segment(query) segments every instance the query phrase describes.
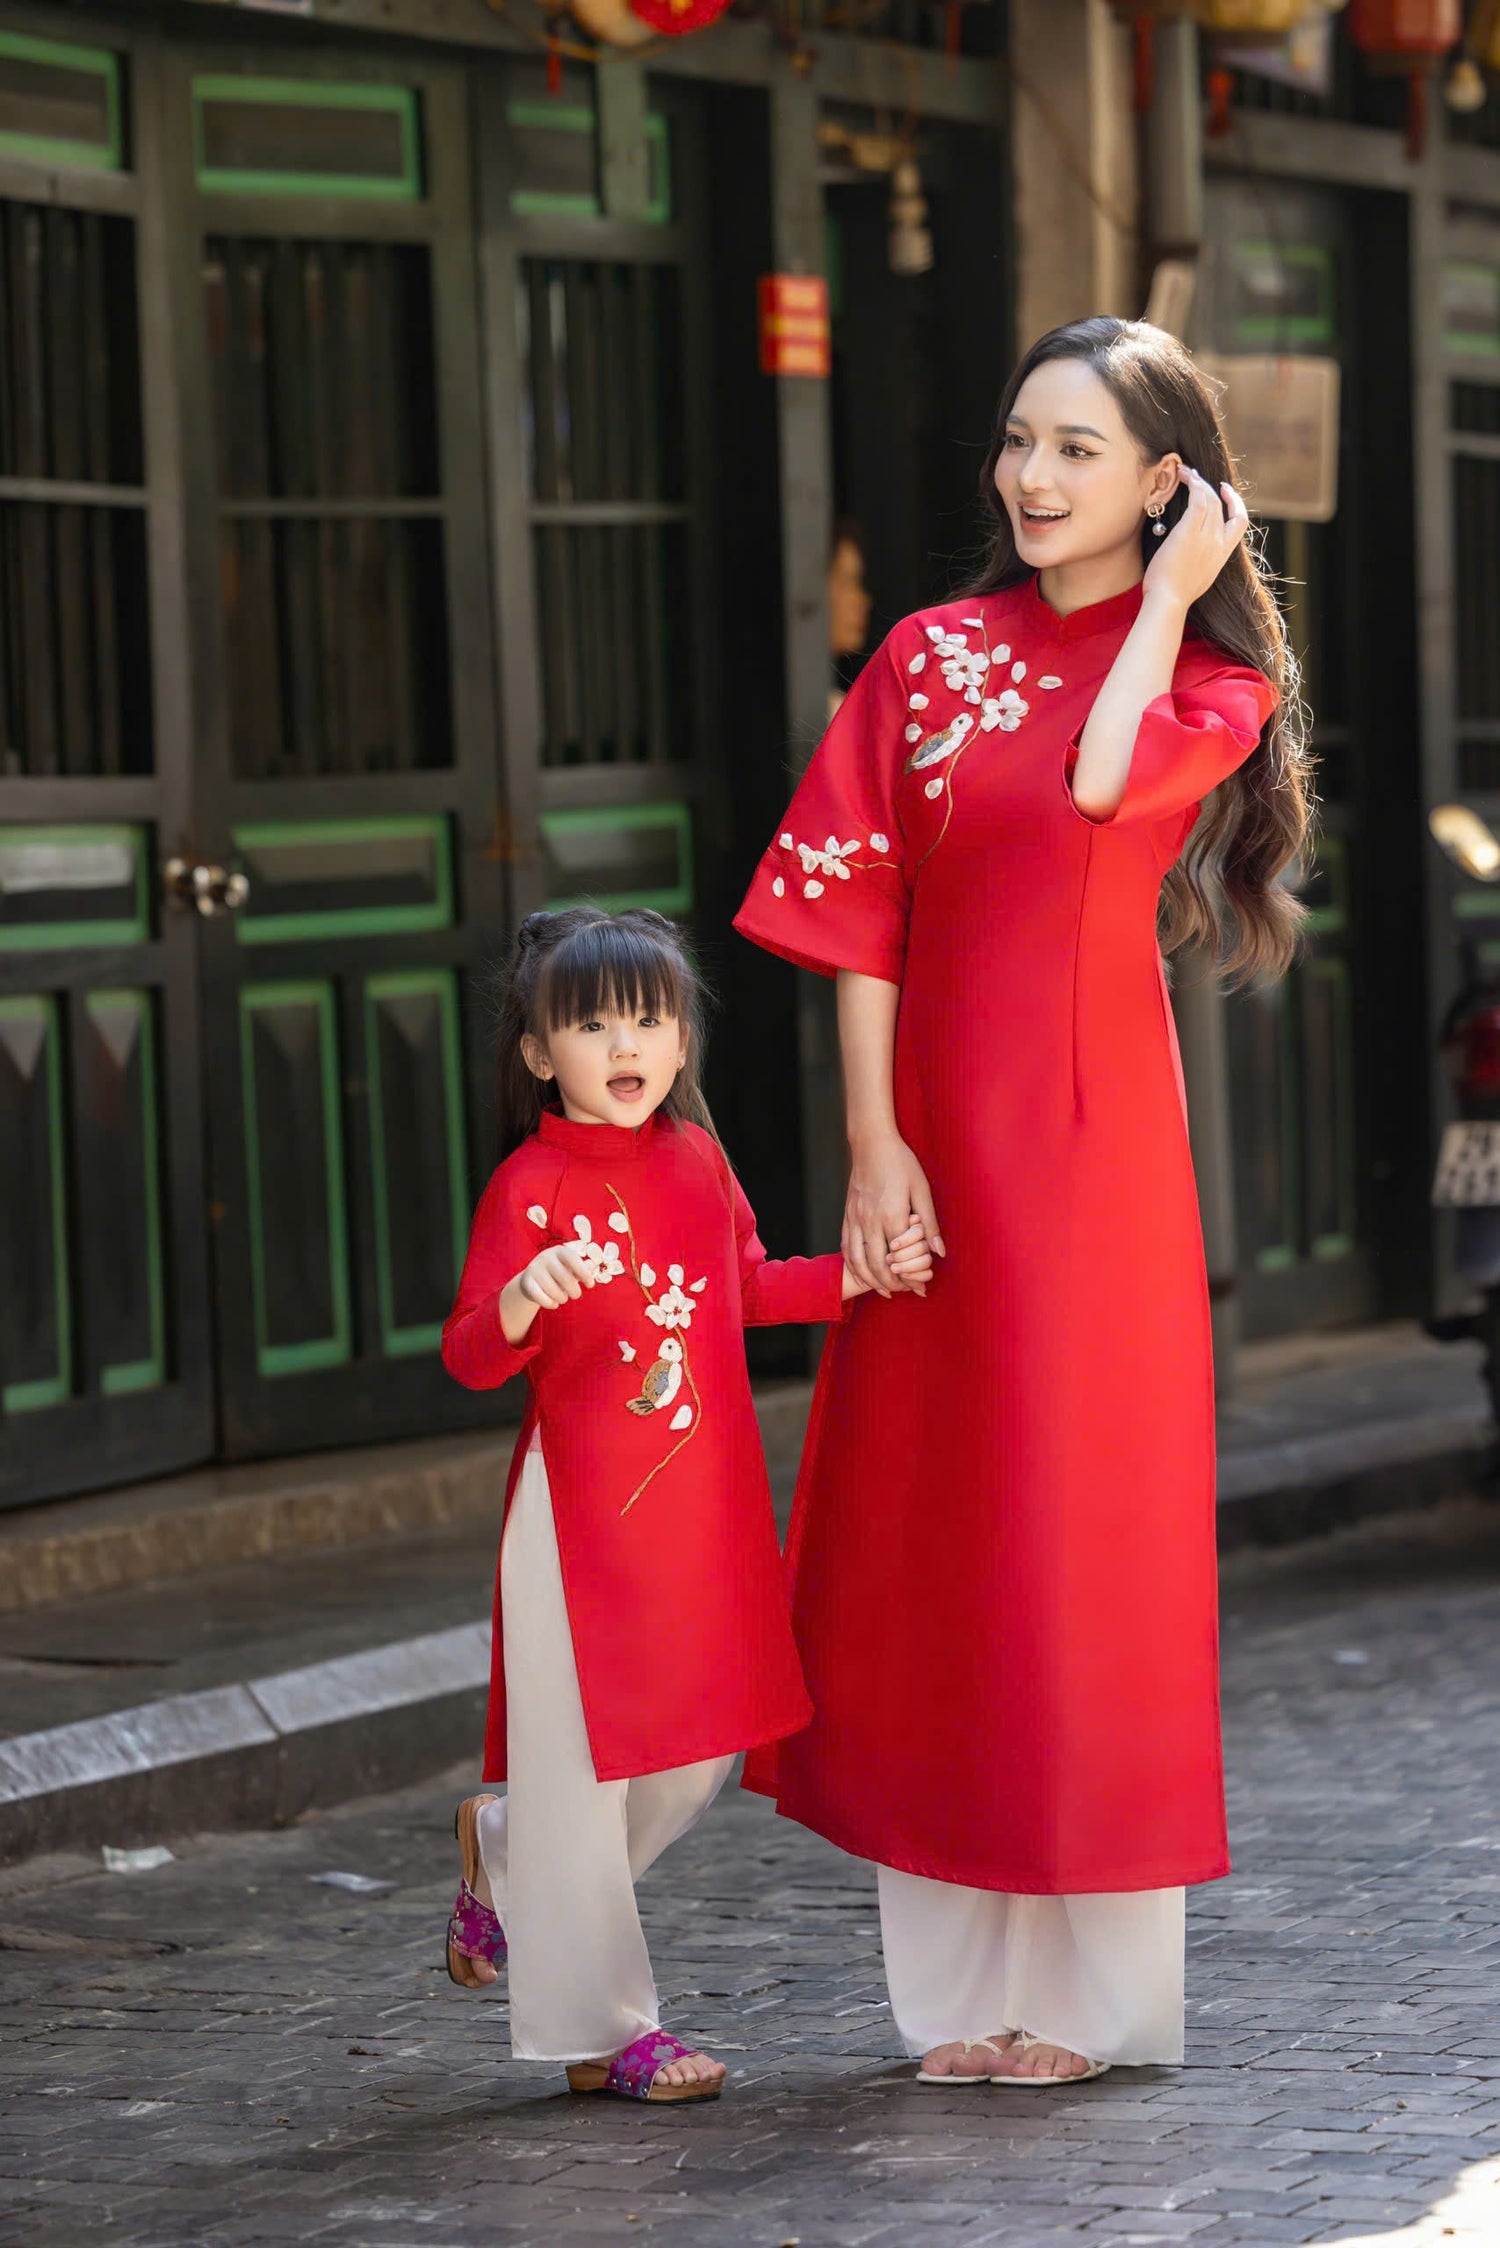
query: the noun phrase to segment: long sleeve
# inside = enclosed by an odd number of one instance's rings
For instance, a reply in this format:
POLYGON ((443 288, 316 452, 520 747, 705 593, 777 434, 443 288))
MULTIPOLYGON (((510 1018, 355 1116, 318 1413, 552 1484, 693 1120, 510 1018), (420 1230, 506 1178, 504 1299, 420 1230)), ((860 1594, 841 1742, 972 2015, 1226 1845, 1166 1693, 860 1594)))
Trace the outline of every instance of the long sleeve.
MULTIPOLYGON (((1124 797, 1111 817, 1087 823, 1104 828, 1162 820, 1194 807, 1250 756, 1278 699, 1274 687, 1260 672, 1248 667, 1220 664, 1217 668, 1175 679, 1171 690, 1148 703, 1141 718, 1124 797)), ((1076 734, 1069 747, 1066 768, 1069 791, 1080 744, 1076 734)))
MULTIPOLYGON (((747 938, 795 964, 829 976, 847 968, 899 984, 903 970, 909 902, 895 787, 905 749, 908 692, 919 687, 893 646, 894 634, 872 656, 839 710, 797 789, 772 844, 764 854, 734 926, 747 938)), ((913 660, 922 659, 923 642, 911 641, 913 660)))
POLYGON ((740 1273, 744 1325, 753 1326, 798 1323, 818 1324, 841 1320, 846 1309, 843 1299, 844 1261, 838 1253, 811 1258, 769 1259, 757 1232, 754 1214, 737 1180, 733 1182, 735 1230, 740 1273))
POLYGON ((458 1382, 471 1389, 496 1388, 522 1370, 540 1351, 547 1312, 539 1312, 523 1342, 513 1347, 504 1335, 499 1316, 499 1292, 535 1256, 547 1237, 530 1215, 523 1180, 510 1163, 494 1172, 476 1211, 457 1298, 443 1330, 442 1355, 445 1368, 458 1382))

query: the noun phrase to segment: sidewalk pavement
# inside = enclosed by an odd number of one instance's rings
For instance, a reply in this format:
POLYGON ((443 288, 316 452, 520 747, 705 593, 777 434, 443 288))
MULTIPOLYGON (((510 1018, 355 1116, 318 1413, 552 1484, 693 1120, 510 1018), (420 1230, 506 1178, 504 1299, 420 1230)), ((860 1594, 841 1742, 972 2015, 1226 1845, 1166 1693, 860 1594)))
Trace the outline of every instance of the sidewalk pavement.
POLYGON ((265 1833, 174 1841, 178 1861, 132 1877, 100 1872, 97 1855, 52 1857, 0 1874, 0 2235, 35 2248, 291 2248, 548 2248, 647 2241, 703 2248, 1149 2248, 1292 2248, 1494 2248, 1500 2234, 1500 1508, 1471 1498, 1338 1531, 1326 1540, 1235 1551, 1224 1563, 1225 1708, 1234 1874, 1189 1894, 1188 2067, 1116 2071, 1077 2090, 926 2089, 899 2054, 882 1987, 873 1874, 739 1793, 723 1800, 642 1885, 666 2022, 724 2056, 734 2073, 723 2101, 687 2112, 568 2098, 555 2067, 507 2062, 505 1990, 476 1998, 447 1984, 441 1936, 456 1877, 450 1815, 466 1771, 265 1833), (395 1885, 371 1896, 315 1884, 325 1871, 355 1871, 395 1885))
MULTIPOLYGON (((373 1789, 395 1787, 444 1769, 479 1740, 488 1667, 488 1620, 501 1493, 513 1431, 217 1471, 35 1510, 0 1524, 0 1661, 6 1732, 0 1739, 0 1864, 66 1845, 151 1842, 194 1825, 269 1826, 373 1789)), ((1306 1536, 1361 1516, 1433 1501, 1469 1486, 1487 1466, 1490 1442, 1475 1345, 1439 1346, 1405 1325, 1253 1346, 1244 1353, 1239 1391, 1221 1413, 1220 1514, 1222 1548, 1306 1536)), ((757 1399, 782 1522, 786 1520, 809 1387, 778 1384, 757 1399)))

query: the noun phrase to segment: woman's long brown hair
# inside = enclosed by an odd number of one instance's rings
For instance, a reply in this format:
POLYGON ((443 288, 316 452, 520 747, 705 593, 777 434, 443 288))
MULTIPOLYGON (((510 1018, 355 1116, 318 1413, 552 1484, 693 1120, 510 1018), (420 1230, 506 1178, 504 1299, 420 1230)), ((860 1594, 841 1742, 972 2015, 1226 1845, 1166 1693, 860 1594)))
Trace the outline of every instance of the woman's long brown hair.
MULTIPOLYGON (((1298 687, 1298 668, 1262 564, 1243 543, 1189 612, 1189 627, 1233 658, 1262 672, 1278 691, 1279 701, 1249 759, 1219 787, 1163 886, 1158 930, 1164 952, 1194 941, 1208 945, 1231 982, 1239 984, 1284 971, 1294 956, 1306 909, 1279 878, 1304 849, 1314 810, 1306 718, 1298 687)), ((994 522, 982 570, 966 591, 979 594, 1017 585, 1035 573, 1018 557, 1010 518, 993 481, 1007 423, 1022 385, 1039 366, 1064 358, 1082 359, 1106 385, 1144 459, 1151 463, 1174 451, 1215 487, 1235 478, 1211 389, 1187 350, 1169 333, 1148 324, 1099 315, 1052 330, 1031 347, 1015 371, 1001 399, 980 489, 994 522)), ((1143 518, 1142 559, 1149 562, 1154 542, 1143 518)), ((1179 515, 1186 499, 1180 495, 1166 511, 1169 524, 1179 515)))
POLYGON ((684 1028, 687 1060, 661 1105, 661 1114, 698 1124, 718 1139, 700 1084, 709 996, 679 928, 664 916, 644 908, 611 914, 591 905, 529 915, 519 929, 500 981, 495 1080, 499 1154, 502 1160, 537 1130, 549 1089, 527 1066, 521 1044, 526 1035, 545 1041, 550 1030, 581 1022, 600 1014, 645 1012, 678 1018, 684 1028))

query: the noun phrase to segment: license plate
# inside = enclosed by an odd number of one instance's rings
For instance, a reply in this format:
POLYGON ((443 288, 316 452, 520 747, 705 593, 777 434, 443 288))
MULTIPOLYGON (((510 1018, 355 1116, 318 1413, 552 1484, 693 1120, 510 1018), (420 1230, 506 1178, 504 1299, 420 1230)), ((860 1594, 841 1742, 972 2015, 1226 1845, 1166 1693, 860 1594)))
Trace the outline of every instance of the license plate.
POLYGON ((1458 1122, 1445 1127, 1431 1196, 1434 1207, 1473 1207, 1500 1204, 1500 1122, 1458 1122))

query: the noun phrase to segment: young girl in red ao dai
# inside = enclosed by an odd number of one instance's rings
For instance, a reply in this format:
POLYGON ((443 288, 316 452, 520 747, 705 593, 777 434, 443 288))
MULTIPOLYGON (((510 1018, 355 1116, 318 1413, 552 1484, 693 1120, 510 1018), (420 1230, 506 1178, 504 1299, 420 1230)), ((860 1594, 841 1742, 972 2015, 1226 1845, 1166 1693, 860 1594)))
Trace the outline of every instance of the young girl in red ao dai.
MULTIPOLYGON (((509 1478, 497 1584, 485 1777, 509 1788, 468 1798, 456 1816, 464 1879, 449 1927, 448 1972, 468 1987, 493 1981, 508 1952, 512 2053, 568 2062, 571 2088, 661 2101, 716 2097, 725 2069, 662 2031, 633 1882, 709 1806, 739 1751, 778 1740, 805 1726, 811 1712, 790 1630, 771 1504, 744 1352, 745 1325, 834 1321, 863 1288, 839 1256, 769 1261, 699 1091, 702 995, 676 928, 655 913, 578 909, 527 920, 507 974, 496 1073, 503 1159, 481 1199, 442 1355, 450 1374, 471 1388, 491 1388, 522 1372, 531 1391, 509 1478)), ((891 1270, 920 1289, 932 1267, 916 1228, 892 1245, 891 1270)))

